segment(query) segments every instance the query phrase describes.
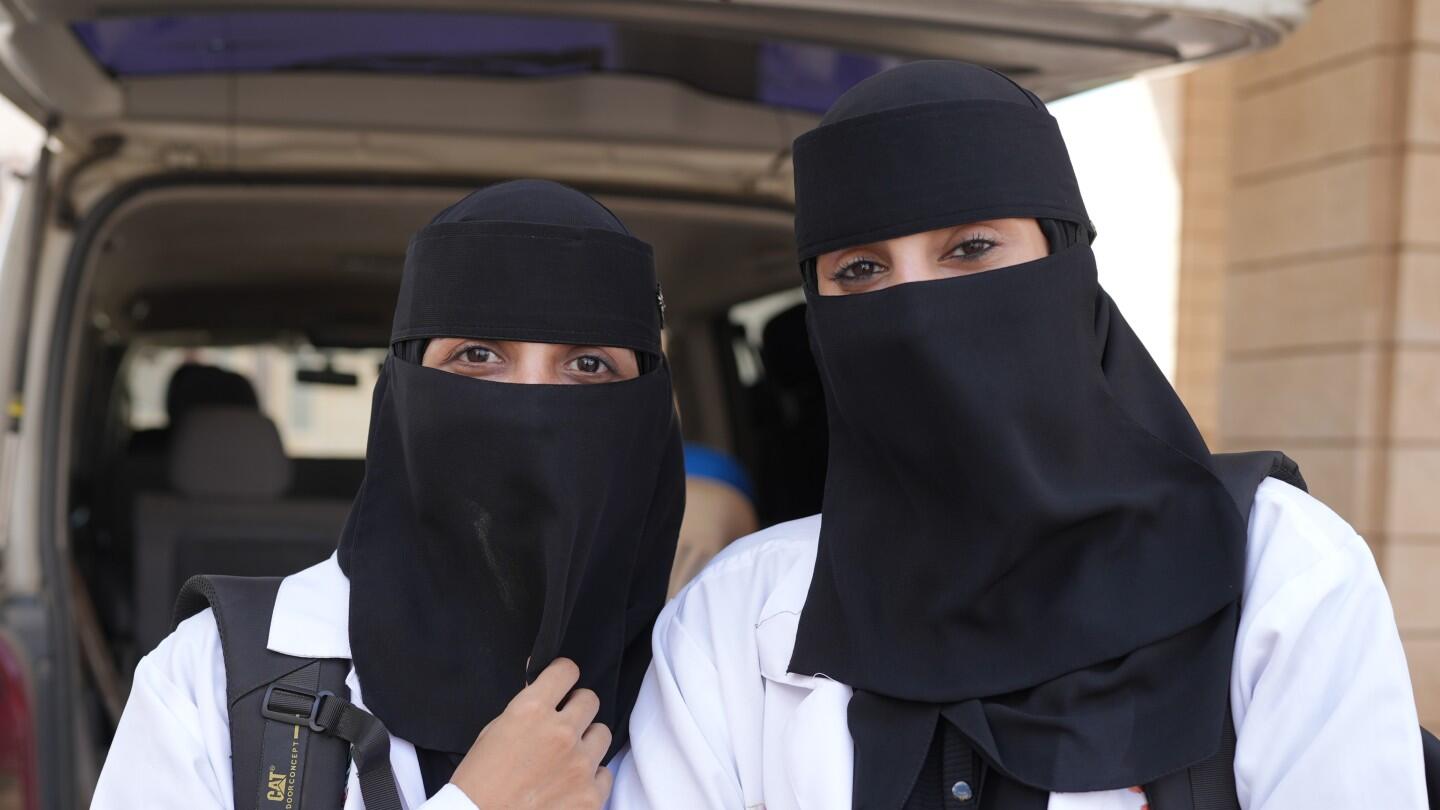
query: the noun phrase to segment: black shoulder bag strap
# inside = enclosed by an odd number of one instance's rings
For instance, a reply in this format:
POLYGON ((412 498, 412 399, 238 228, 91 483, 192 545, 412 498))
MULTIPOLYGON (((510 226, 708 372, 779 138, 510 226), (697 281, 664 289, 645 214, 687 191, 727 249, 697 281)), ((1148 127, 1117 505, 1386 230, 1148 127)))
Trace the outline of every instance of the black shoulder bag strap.
POLYGON ((1422 727, 1421 732, 1425 774, 1426 774, 1428 803, 1431 810, 1440 810, 1440 739, 1422 727))
POLYGON ((235 810, 329 810, 342 806, 350 758, 355 760, 366 810, 403 810, 389 760, 389 735, 380 720, 350 703, 345 681, 349 668, 348 660, 303 658, 268 650, 269 629, 281 577, 196 576, 186 582, 176 602, 176 623, 209 607, 214 611, 225 663, 232 752, 235 810))

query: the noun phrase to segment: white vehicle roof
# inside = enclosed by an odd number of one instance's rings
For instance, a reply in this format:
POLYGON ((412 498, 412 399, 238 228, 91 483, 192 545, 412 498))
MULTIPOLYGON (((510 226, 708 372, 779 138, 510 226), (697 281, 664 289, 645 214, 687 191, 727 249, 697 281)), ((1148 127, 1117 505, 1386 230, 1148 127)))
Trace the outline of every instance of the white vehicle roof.
POLYGON ((222 0, 0 0, 0 91, 38 120, 55 122, 58 140, 88 152, 100 138, 115 154, 73 188, 77 201, 143 169, 295 170, 479 177, 540 175, 582 184, 620 184, 789 200, 788 145, 838 93, 860 78, 907 59, 964 58, 998 68, 1050 99, 1135 74, 1265 47, 1304 19, 1306 0, 587 0, 428 0, 403 7, 375 0, 234 3, 222 0))

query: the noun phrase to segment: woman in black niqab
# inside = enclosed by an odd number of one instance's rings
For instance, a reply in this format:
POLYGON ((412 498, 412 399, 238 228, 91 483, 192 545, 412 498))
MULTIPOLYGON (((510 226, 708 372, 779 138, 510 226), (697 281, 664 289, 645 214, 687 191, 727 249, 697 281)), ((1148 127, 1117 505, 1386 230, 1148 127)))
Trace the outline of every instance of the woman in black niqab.
POLYGON ((1424 788, 1414 700, 1398 631, 1370 550, 1351 528, 1304 491, 1293 464, 1277 453, 1211 454, 1176 395, 1098 283, 1088 217, 1057 124, 1038 99, 998 73, 960 62, 919 62, 868 79, 847 92, 818 126, 795 141, 796 227, 813 353, 822 383, 829 440, 823 514, 771 527, 733 544, 669 603, 656 624, 654 660, 634 713, 631 750, 616 777, 613 807, 1042 810, 1050 808, 1422 807, 1424 788))
POLYGON ((825 675, 855 688, 848 720, 855 743, 854 807, 939 807, 951 783, 979 793, 983 807, 1044 807, 1049 793, 1098 791, 1144 785, 1206 759, 1220 749, 1244 566, 1245 522, 1211 466, 1211 455, 1173 390, 1097 283, 1088 219, 1059 130, 1038 99, 998 73, 962 63, 929 61, 895 69, 850 90, 796 146, 797 238, 805 267, 812 346, 825 383, 830 428, 829 463, 818 556, 790 664, 791 673, 825 675), (1048 258, 998 270, 844 296, 819 295, 814 259, 830 251, 968 223, 1014 217, 1038 219, 1052 249, 1048 258), (973 749, 985 764, 984 776, 953 777, 973 749))
POLYGON ((350 634, 353 662, 366 706, 396 735, 416 745, 428 796, 442 787, 481 731, 523 687, 557 657, 569 657, 581 668, 580 684, 600 696, 599 721, 613 731, 612 754, 626 744, 627 719, 650 655, 649 632, 664 599, 684 501, 681 443, 660 336, 662 316, 651 251, 598 202, 572 189, 544 181, 517 181, 484 188, 443 211, 411 240, 392 332, 392 348, 375 389, 364 480, 343 531, 338 559, 350 582, 350 634), (429 340, 454 337, 611 347, 635 351, 641 372, 634 379, 591 385, 527 385, 472 379, 421 365, 429 340))

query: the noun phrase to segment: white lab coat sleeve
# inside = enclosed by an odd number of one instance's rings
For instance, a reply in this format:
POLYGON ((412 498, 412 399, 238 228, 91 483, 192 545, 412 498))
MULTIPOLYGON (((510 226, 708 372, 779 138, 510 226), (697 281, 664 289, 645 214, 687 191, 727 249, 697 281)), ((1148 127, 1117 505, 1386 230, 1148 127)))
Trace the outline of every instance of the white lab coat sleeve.
POLYGON ((92 810, 124 810, 141 807, 163 810, 211 808, 226 810, 233 808, 223 662, 214 615, 208 610, 185 621, 137 666, 131 691, 92 799, 92 810))
POLYGON ((1302 491, 1271 479, 1260 487, 1251 521, 1249 573, 1232 682, 1232 703, 1239 737, 1235 764, 1239 797, 1245 810, 1297 810, 1325 807, 1370 807, 1391 810, 1423 810, 1427 807, 1417 715, 1408 670, 1390 602, 1369 547, 1342 519, 1302 491))

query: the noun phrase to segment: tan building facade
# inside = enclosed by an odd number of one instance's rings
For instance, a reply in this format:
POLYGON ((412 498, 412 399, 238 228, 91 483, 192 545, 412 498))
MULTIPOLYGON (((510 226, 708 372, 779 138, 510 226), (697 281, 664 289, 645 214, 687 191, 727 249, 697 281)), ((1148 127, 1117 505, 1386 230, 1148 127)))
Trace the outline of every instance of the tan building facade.
POLYGON ((1213 444, 1225 449, 1280 448, 1297 458, 1314 492, 1350 521, 1370 543, 1393 598, 1424 722, 1440 726, 1440 0, 1319 0, 1309 23, 1272 52, 1199 69, 1185 78, 1182 241, 1176 384, 1213 444))

